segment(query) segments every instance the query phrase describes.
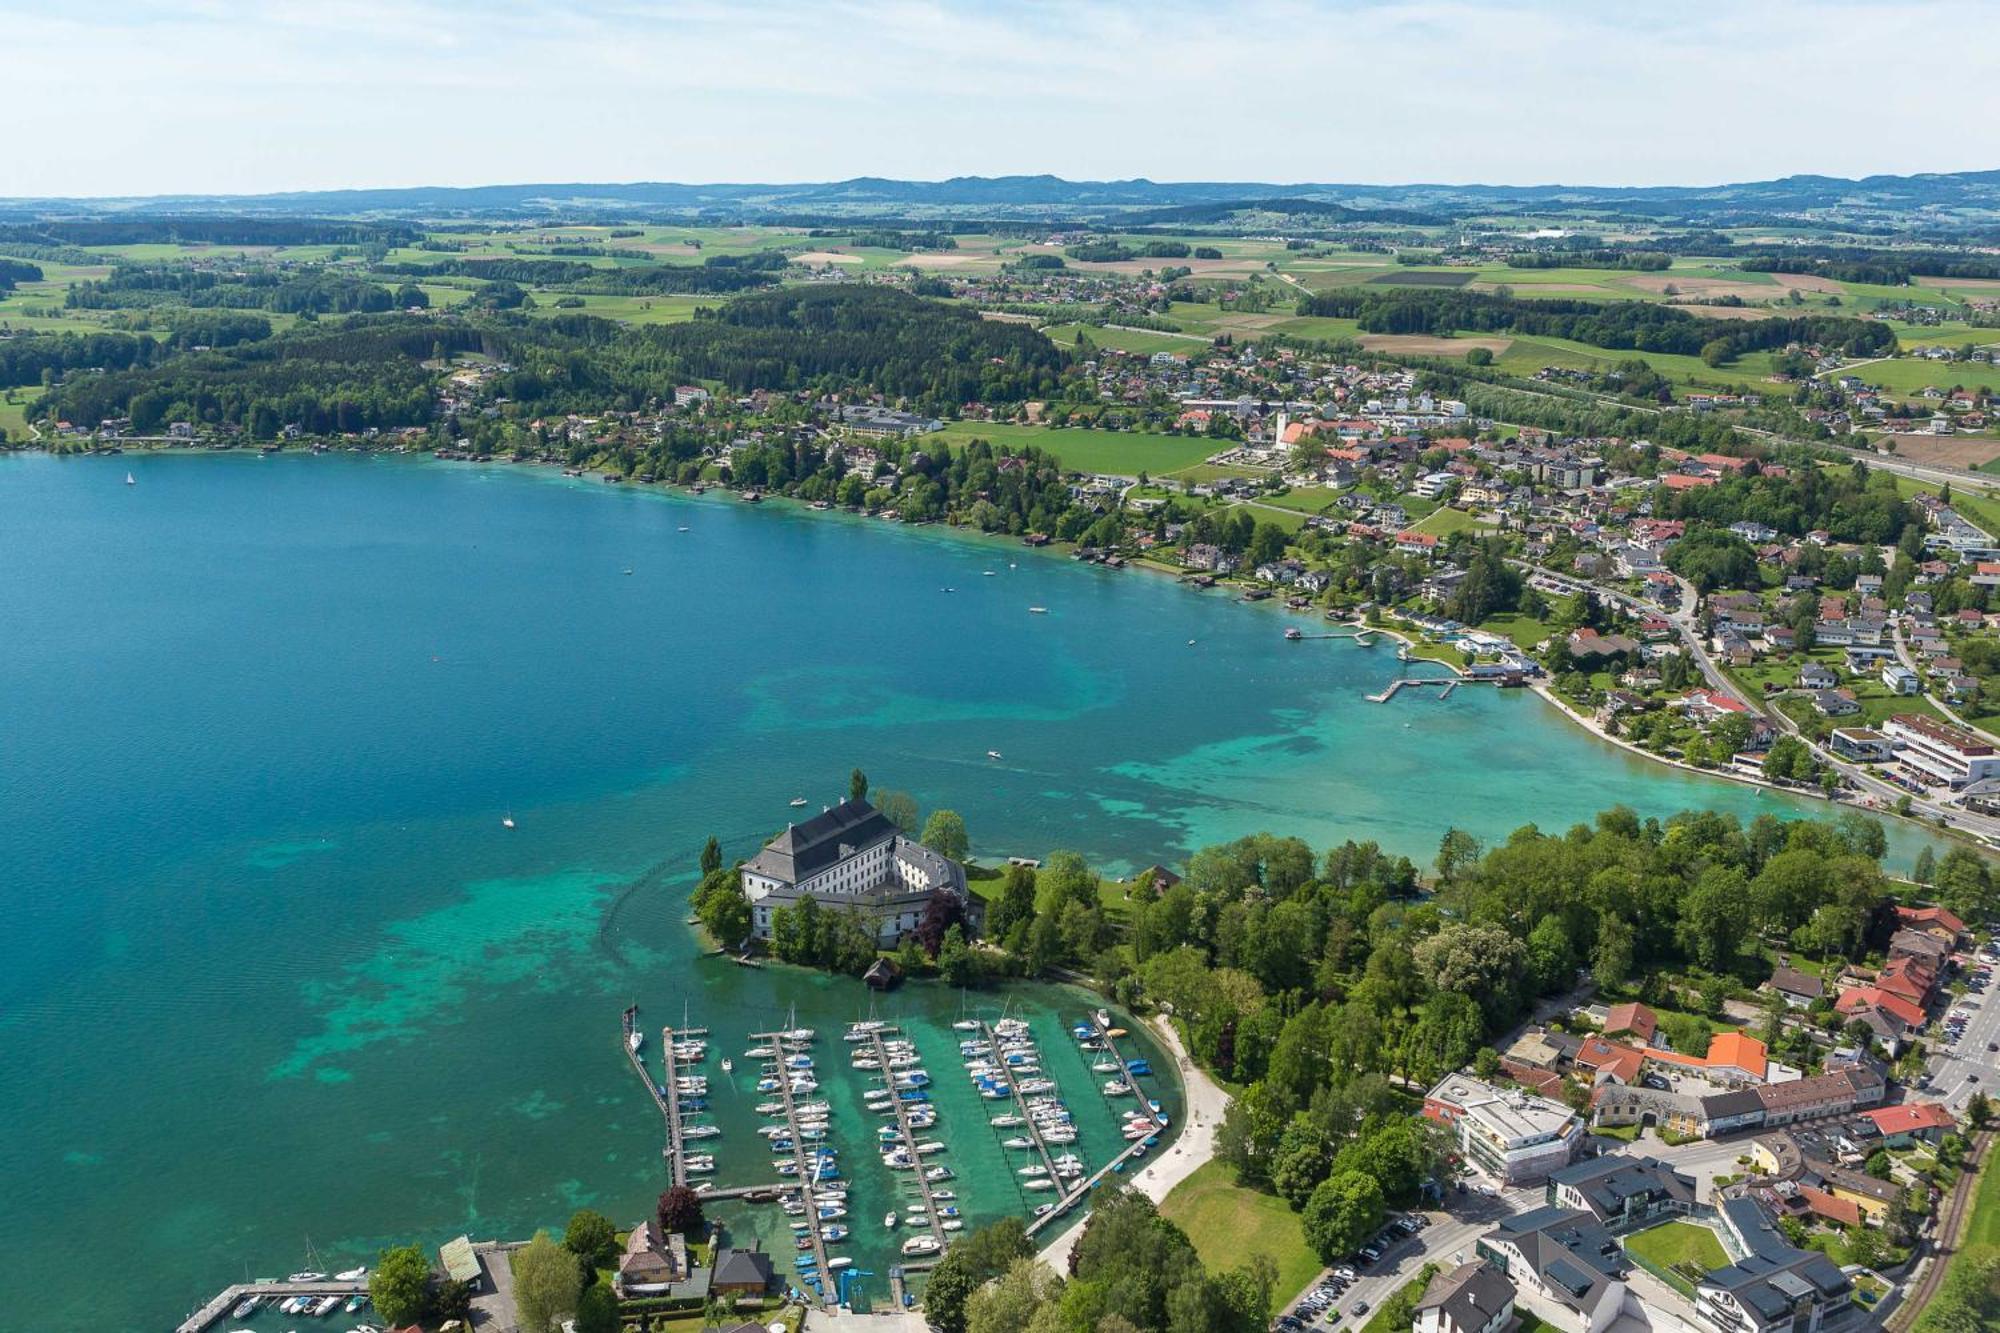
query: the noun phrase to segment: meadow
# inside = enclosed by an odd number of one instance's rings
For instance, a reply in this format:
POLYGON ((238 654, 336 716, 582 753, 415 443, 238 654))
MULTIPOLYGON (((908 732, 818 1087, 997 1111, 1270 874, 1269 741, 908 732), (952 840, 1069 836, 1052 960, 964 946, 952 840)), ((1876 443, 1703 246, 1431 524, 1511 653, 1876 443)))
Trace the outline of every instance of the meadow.
POLYGON ((949 424, 938 437, 958 444, 979 437, 995 444, 1031 445, 1051 453, 1068 470, 1133 476, 1143 471, 1155 477, 1175 474, 1224 447, 1225 443, 1203 437, 1081 428, 1056 429, 1003 423, 961 422, 949 424))

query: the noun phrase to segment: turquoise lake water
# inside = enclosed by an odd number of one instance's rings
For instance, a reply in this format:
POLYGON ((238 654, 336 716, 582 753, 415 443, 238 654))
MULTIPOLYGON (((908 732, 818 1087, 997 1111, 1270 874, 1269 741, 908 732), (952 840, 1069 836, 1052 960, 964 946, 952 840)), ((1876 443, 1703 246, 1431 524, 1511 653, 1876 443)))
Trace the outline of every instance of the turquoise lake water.
MULTIPOLYGON (((400 1241, 523 1235, 587 1203, 629 1223, 661 1189, 658 1117, 618 1049, 618 1011, 636 999, 651 1031, 683 1011, 735 1039, 790 1009, 825 1031, 867 1009, 857 982, 698 960, 684 905, 698 846, 712 831, 738 856, 785 823, 790 798, 837 800, 851 767, 965 816, 977 852, 1038 854, 1063 846, 1125 869, 1259 829, 1303 835, 1317 846, 1368 837, 1427 863, 1448 824, 1494 839, 1528 820, 1556 830, 1618 801, 1659 816, 1686 807, 1818 815, 1823 807, 1649 766, 1586 737, 1528 694, 1481 689, 1366 703, 1398 667, 1390 649, 1282 641, 1285 613, 989 541, 783 507, 635 491, 539 472, 345 456, 0 458, 0 1056, 0 1328, 158 1329, 231 1280, 300 1268, 309 1244, 334 1268, 400 1241), (119 1257, 85 1272, 84 1245, 119 1257)), ((959 997, 918 986, 882 1002, 883 1017, 907 1017, 941 1081, 964 1094, 947 1030, 959 997)), ((1014 1206, 998 1149, 967 1095, 946 1120, 977 1184, 976 1217, 1014 1206)), ((857 1111, 834 1129, 860 1183, 856 1233, 876 1237, 890 1189, 857 1111)), ((1054 1061, 1085 1001, 1073 992, 1025 988, 975 1001, 1020 1006, 1054 1061)), ((739 1130, 717 1141, 723 1180, 758 1177, 763 1145, 739 1130)), ((1096 1105, 1085 1157, 1109 1152, 1108 1113, 1096 1105)), ((1080 1062, 1071 1099, 1097 1101, 1080 1062)))

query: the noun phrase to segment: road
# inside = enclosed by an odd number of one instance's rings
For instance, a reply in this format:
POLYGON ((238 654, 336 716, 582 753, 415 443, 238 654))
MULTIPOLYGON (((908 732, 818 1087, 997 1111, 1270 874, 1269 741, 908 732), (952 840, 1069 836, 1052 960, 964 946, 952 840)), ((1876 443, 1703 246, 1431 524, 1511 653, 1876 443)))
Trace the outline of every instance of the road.
POLYGON ((1971 1016, 1960 1039, 1955 1044, 1945 1041, 1941 1022, 1934 1038, 1934 1053, 1928 1063, 1931 1084, 1925 1093, 1960 1113, 1974 1091, 1984 1090, 1993 1095, 1996 1082, 2000 1082, 2000 1053, 1988 1050, 1989 1045, 2000 1045, 2000 1001, 1989 988, 1985 993, 1969 993, 1952 1007, 1968 1009, 1971 1016))

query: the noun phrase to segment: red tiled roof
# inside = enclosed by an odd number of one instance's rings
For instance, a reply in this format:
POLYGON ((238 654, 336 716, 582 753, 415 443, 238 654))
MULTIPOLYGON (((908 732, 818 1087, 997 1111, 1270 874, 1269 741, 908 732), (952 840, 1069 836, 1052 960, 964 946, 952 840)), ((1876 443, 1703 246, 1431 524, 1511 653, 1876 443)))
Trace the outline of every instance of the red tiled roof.
POLYGON ((1886 1136, 1929 1129, 1951 1129, 1956 1122, 1948 1110, 1941 1104, 1930 1102, 1917 1102, 1879 1108, 1862 1112, 1886 1136))
POLYGON ((1852 1200, 1840 1199, 1829 1193, 1812 1187, 1800 1185, 1798 1189, 1798 1196, 1810 1212, 1844 1226, 1859 1226, 1862 1220, 1860 1206, 1852 1200))
POLYGON ((1632 1002, 1613 1006, 1609 1011, 1604 1029, 1606 1033, 1615 1035, 1621 1032, 1632 1032, 1649 1043, 1657 1029, 1657 1016, 1643 1004, 1632 1002))
POLYGON ((1905 1026, 1914 1029, 1924 1024, 1924 1012, 1920 1006, 1901 996, 1885 991, 1878 987, 1853 987, 1842 992, 1835 1008, 1842 1014, 1851 1015, 1869 1007, 1878 1008, 1902 1021, 1905 1026))

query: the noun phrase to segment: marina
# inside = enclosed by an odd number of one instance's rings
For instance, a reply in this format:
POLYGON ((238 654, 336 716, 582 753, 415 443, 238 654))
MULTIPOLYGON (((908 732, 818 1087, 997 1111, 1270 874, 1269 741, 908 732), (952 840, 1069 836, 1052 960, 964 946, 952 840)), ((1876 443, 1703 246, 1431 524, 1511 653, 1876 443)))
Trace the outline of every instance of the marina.
POLYGON ((808 1127, 824 1121, 803 1114, 798 1095, 818 1092, 818 1080, 810 1074, 813 1059, 806 1053, 817 1039, 814 1030, 792 1027, 785 1030, 751 1034, 758 1044, 752 1052, 765 1051, 758 1091, 776 1094, 783 1122, 783 1134, 766 1133, 782 1173, 787 1160, 797 1174, 780 1200, 787 1216, 803 1219, 803 1229, 796 1220, 792 1228, 805 1242, 805 1251, 794 1258, 801 1289, 811 1291, 820 1304, 832 1304, 835 1298, 826 1283, 836 1269, 827 1249, 828 1224, 847 1218, 846 1185, 832 1185, 841 1178, 835 1149, 829 1144, 823 1127, 809 1140, 808 1127))
MULTIPOLYGON (((896 1124, 895 1144, 902 1160, 896 1160, 896 1152, 884 1151, 884 1162, 892 1170, 907 1170, 909 1174, 903 1189, 907 1197, 912 1187, 922 1209, 921 1218, 935 1246, 934 1252, 941 1252, 947 1242, 932 1182, 916 1137, 912 1106, 929 1106, 928 1095, 919 1087, 899 1088, 899 1073, 885 1037, 895 1038, 897 1029, 871 1025, 867 1032, 867 1039, 872 1048, 887 1101, 896 1124), (904 1093, 922 1093, 923 1101, 907 1098, 904 1093)), ((906 1221, 915 1208, 905 1207, 903 1214, 906 1221)), ((935 1121, 935 1110, 928 1117, 935 1121)))

